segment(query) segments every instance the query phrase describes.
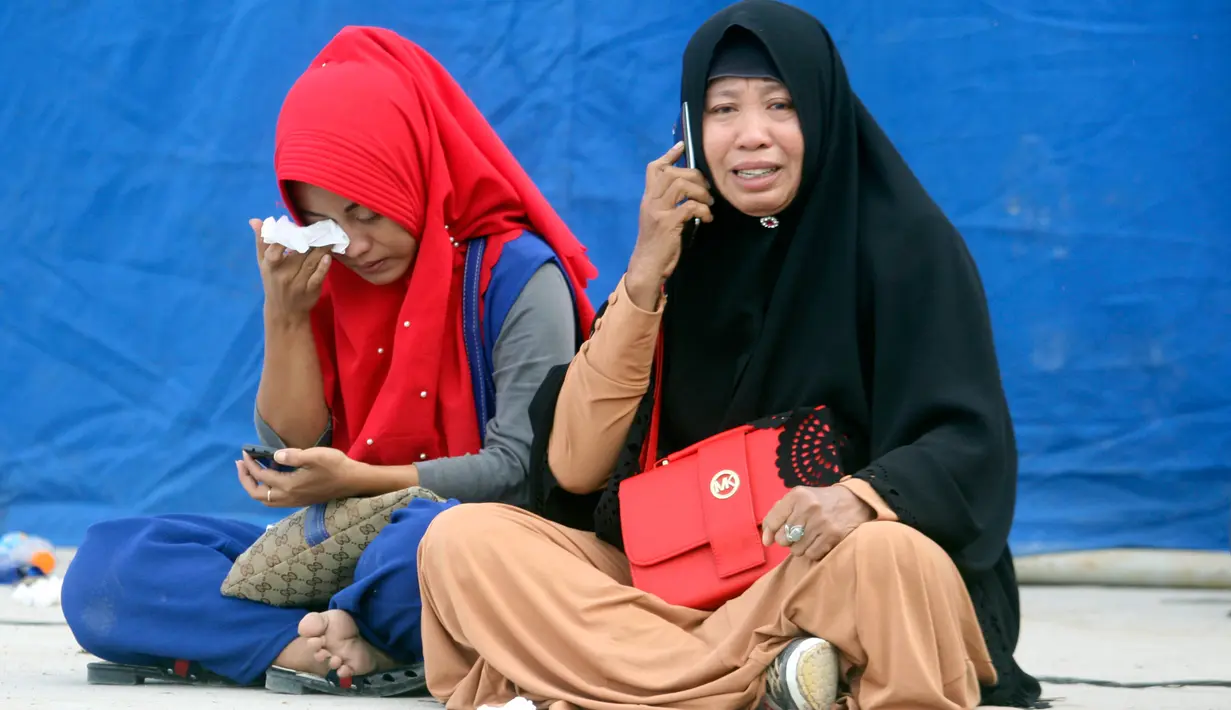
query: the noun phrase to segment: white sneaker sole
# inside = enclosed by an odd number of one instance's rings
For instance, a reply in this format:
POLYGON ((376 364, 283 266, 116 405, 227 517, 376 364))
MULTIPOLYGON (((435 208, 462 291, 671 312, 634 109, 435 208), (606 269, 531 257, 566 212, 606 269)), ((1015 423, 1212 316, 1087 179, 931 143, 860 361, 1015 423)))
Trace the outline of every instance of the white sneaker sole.
POLYGON ((837 699, 840 671, 840 662, 837 651, 829 642, 819 638, 811 638, 802 642, 787 660, 784 672, 787 688, 793 702, 797 708, 812 708, 816 710, 828 710, 837 699))

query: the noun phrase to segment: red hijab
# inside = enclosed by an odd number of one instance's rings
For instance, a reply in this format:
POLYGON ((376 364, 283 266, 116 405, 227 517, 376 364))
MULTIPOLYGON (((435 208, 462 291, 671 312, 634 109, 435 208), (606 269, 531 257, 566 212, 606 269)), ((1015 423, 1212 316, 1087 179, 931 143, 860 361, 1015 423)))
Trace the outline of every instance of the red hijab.
POLYGON ((397 222, 418 240, 418 255, 407 277, 387 286, 373 286, 338 263, 331 267, 312 317, 327 401, 333 414, 333 444, 355 460, 386 465, 474 453, 481 449, 476 409, 461 329, 462 276, 467 239, 488 237, 480 288, 485 288, 504 244, 527 230, 542 237, 556 253, 574 290, 582 333, 588 333, 594 312, 583 289, 596 272, 585 251, 461 88, 438 62, 422 49, 394 32, 378 28, 346 27, 320 53, 286 96, 276 130, 275 171, 292 217, 303 223, 286 190, 288 180, 316 185, 361 204, 397 222))

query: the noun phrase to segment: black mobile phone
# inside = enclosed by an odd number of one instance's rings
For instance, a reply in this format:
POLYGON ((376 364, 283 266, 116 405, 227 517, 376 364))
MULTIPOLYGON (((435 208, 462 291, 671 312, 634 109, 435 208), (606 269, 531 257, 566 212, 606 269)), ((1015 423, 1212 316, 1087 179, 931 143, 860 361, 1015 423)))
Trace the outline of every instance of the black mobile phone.
MULTIPOLYGON (((690 169, 696 169, 696 155, 693 137, 694 133, 692 127, 688 101, 684 101, 681 106, 681 110, 673 131, 675 142, 684 141, 684 151, 675 166, 690 169)), ((694 218, 690 225, 685 224, 682 236, 685 240, 689 239, 702 222, 699 218, 694 218)))
POLYGON ((675 142, 684 141, 684 152, 676 164, 680 168, 696 169, 695 153, 689 106, 686 101, 681 104, 681 111, 673 131, 675 142))
POLYGON ((296 468, 278 463, 274 459, 274 454, 280 449, 259 445, 243 445, 242 450, 265 468, 281 472, 293 472, 296 468))

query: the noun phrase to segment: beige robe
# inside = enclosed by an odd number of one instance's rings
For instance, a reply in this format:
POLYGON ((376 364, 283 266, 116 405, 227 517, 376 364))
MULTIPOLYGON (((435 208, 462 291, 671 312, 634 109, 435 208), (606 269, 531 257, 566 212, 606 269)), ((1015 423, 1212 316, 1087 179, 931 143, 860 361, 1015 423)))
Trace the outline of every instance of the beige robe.
MULTIPOLYGON (((841 702, 853 710, 975 708, 980 698, 980 682, 994 685, 996 678, 968 593, 950 558, 930 539, 903 524, 866 482, 848 478, 841 483, 876 510, 878 520, 861 525, 819 562, 793 556, 714 613, 678 607, 632 587, 626 557, 591 534, 566 528, 521 510, 497 504, 463 505, 442 513, 431 525, 418 551, 423 605, 422 630, 429 691, 456 710, 506 702, 519 694, 553 710, 631 710, 651 707, 705 710, 754 708, 763 700, 763 672, 790 640, 803 634, 825 638, 840 650, 852 693, 841 702)), ((647 390, 663 304, 653 313, 634 306, 621 280, 594 334, 572 361, 559 398, 548 454, 553 472, 570 471, 594 481, 610 474, 638 404, 647 390)))

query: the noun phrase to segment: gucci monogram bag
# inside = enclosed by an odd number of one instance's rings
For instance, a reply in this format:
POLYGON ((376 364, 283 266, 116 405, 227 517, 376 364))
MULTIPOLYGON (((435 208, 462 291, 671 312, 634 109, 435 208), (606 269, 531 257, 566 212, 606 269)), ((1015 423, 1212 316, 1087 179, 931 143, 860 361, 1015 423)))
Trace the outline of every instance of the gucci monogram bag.
POLYGON ((246 551, 237 559, 221 586, 222 595, 284 607, 313 608, 326 606, 333 595, 351 583, 361 553, 390 521, 393 512, 406 506, 412 499, 421 498, 439 502, 444 500, 426 488, 415 487, 374 497, 340 499, 302 509, 272 526, 246 551))

